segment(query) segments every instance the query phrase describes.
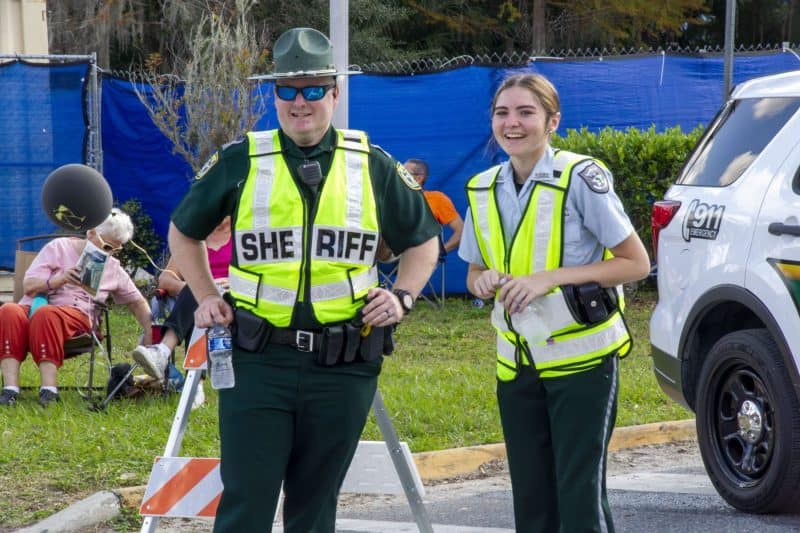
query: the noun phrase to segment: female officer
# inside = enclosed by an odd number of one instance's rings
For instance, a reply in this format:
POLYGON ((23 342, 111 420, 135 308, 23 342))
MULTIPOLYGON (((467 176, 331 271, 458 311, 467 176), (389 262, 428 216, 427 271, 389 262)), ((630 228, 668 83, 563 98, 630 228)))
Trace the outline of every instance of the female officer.
POLYGON ((466 184, 469 204, 459 255, 470 264, 467 279, 468 289, 480 298, 495 297, 497 309, 492 321, 497 331, 497 395, 510 468, 517 531, 544 532, 613 531, 613 523, 606 496, 605 475, 607 446, 616 416, 618 374, 617 359, 630 351, 631 341, 621 313, 621 292, 614 286, 643 278, 649 271, 649 258, 613 189, 611 173, 600 160, 551 148, 549 138, 561 120, 558 92, 545 77, 525 73, 507 78, 497 90, 491 108, 493 138, 510 159, 475 176, 466 184), (531 333, 522 323, 534 323, 544 334, 531 333))

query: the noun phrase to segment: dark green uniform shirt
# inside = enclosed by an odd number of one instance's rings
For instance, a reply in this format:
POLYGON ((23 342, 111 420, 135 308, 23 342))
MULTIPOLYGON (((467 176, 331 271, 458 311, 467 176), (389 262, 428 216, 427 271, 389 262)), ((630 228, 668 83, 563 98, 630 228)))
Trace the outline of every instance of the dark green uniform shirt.
MULTIPOLYGON (((374 145, 370 145, 369 167, 378 213, 378 219, 381 235, 393 252, 398 254, 410 247, 416 246, 438 235, 442 229, 434 218, 421 191, 409 174, 401 175, 400 163, 374 145)), ((234 217, 242 187, 248 175, 251 161, 248 155, 248 142, 246 138, 225 146, 202 170, 188 192, 174 212, 172 221, 179 230, 190 238, 202 240, 229 214, 234 217)), ((336 141, 336 131, 332 127, 316 147, 299 147, 280 130, 280 140, 285 161, 308 206, 314 205, 315 193, 302 182, 297 172, 298 166, 307 161, 319 161, 323 177, 328 174, 336 141)), ((316 328, 321 325, 313 318, 312 307, 305 302, 297 302, 292 327, 301 329, 316 328)), ((307 277, 304 294, 309 294, 309 281, 307 277)), ((236 257, 236 241, 232 256, 236 257)), ((309 211, 309 219, 315 214, 309 211)))

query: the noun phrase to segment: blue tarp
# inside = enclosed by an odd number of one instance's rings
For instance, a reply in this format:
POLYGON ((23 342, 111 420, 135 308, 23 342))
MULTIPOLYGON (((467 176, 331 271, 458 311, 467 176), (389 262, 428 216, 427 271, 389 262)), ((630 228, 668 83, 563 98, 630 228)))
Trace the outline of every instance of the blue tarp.
POLYGON ((130 199, 137 199, 153 220, 155 233, 166 237, 170 213, 187 191, 193 174, 191 168, 184 159, 172 153, 172 144, 152 122, 145 107, 138 99, 131 83, 113 78, 103 79, 102 110, 103 172, 111 187, 116 202, 122 203, 130 199))
MULTIPOLYGON (((446 192, 461 213, 467 208, 463 185, 471 175, 503 158, 492 148, 489 115, 490 99, 502 79, 510 73, 530 71, 545 74, 559 90, 562 109, 560 132, 585 127, 594 132, 608 126, 619 129, 655 127, 659 131, 679 125, 685 132, 709 122, 722 103, 723 58, 657 55, 586 60, 540 60, 515 69, 483 66, 471 66, 437 73, 396 76, 366 74, 350 78, 350 128, 367 130, 372 140, 401 161, 413 156, 427 160, 432 170, 427 188, 446 192)), ((173 154, 166 138, 154 127, 128 82, 108 77, 103 79, 102 122, 105 175, 119 204, 130 198, 138 198, 153 219, 156 231, 165 236, 170 214, 189 186, 191 172, 187 164, 173 154)), ((29 184, 13 192, 14 200, 3 199, 18 210, 13 218, 41 218, 37 195, 46 169, 19 160, 7 165, 5 154, 0 154, 0 178, 6 187, 8 166, 27 165, 25 177, 15 181, 29 184)), ((735 58, 734 84, 755 77, 800 68, 800 61, 791 54, 776 52, 735 58)), ((466 265, 452 252, 447 259, 447 293, 465 292, 466 265)), ((5 229, 7 217, 3 209, 4 241, 0 241, 0 265, 7 264, 12 256, 14 238, 32 233, 28 228, 5 229)), ((12 125, 6 116, 0 119, 0 139, 11 139, 31 153, 41 150, 16 140, 32 134, 7 133, 12 125)), ((270 112, 259 122, 259 129, 278 127, 270 101, 270 112)), ((17 102, 27 90, 19 90, 10 106, 27 107, 17 102)), ((61 162, 78 162, 79 149, 72 158, 61 162)), ((52 146, 67 149, 58 142, 51 139, 52 146)), ((82 132, 66 139, 75 142, 82 132)), ((8 99, 6 89, 0 98, 8 99)))
POLYGON ((88 64, 48 66, 11 62, 0 66, 0 191, 0 267, 13 268, 15 243, 20 237, 54 232, 58 228, 45 216, 41 206, 41 190, 45 179, 51 171, 65 163, 84 162, 84 146, 87 134, 87 123, 84 116, 83 89, 88 70, 88 64))

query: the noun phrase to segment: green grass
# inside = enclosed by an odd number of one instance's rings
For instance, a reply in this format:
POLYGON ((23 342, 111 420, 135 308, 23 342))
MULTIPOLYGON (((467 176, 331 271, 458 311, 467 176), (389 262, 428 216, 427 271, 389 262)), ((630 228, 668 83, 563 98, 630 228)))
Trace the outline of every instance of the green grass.
MULTIPOLYGON (((91 412, 75 391, 62 391, 62 401, 43 411, 36 403, 37 390, 23 390, 17 408, 0 410, 0 528, 32 523, 95 491, 146 484, 154 456, 163 453, 178 400, 178 395, 112 402, 104 413, 91 412)), ((462 299, 450 299, 442 312, 421 301, 397 332, 397 351, 386 359, 379 386, 398 435, 416 452, 503 441, 494 394, 494 334, 489 322, 490 307, 479 309, 462 299)), ((656 298, 652 292, 641 291, 629 301, 627 316, 635 341, 633 352, 622 364, 618 426, 687 418, 692 414, 669 400, 656 384, 649 355, 648 320, 656 298)), ((193 412, 184 438, 181 456, 217 456, 216 393, 206 384, 207 406, 193 412)), ((127 361, 138 336, 134 319, 125 309, 113 309, 111 319, 115 362, 127 361)), ((77 382, 75 374, 85 372, 85 356, 67 362, 58 377, 61 385, 77 382)), ((38 385, 38 373, 29 359, 23 365, 22 385, 38 385)), ((371 416, 362 438, 371 440, 382 438, 371 416)))

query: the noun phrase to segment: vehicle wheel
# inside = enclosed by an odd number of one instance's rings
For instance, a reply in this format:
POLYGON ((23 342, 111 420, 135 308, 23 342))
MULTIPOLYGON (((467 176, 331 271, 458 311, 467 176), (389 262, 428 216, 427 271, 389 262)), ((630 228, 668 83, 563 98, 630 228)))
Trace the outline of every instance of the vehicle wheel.
POLYGON ((717 491, 730 505, 745 512, 762 513, 796 511, 800 495, 800 404, 777 346, 765 329, 750 329, 724 335, 711 349, 703 365, 698 384, 696 420, 699 445, 706 470, 717 491))

